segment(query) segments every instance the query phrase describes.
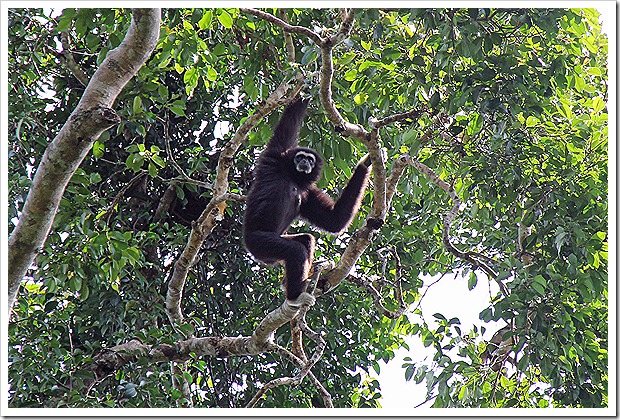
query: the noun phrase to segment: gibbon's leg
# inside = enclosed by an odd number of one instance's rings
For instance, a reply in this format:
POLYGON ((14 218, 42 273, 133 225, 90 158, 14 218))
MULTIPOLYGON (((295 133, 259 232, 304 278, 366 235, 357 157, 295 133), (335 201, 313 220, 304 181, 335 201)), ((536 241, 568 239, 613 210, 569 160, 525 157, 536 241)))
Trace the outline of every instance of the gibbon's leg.
POLYGON ((315 244, 315 238, 309 234, 297 234, 293 235, 282 235, 283 238, 302 244, 305 250, 305 255, 303 261, 292 258, 285 261, 286 273, 286 278, 284 281, 287 299, 291 306, 300 306, 305 303, 313 305, 315 301, 314 297, 310 294, 306 292, 308 275, 313 261, 315 244))
POLYGON ((282 238, 289 239, 302 244, 306 249, 308 253, 310 262, 311 264, 313 259, 314 253, 315 243, 315 239, 313 235, 306 233, 302 233, 304 234, 282 235, 282 238))
POLYGON ((307 234, 281 236, 273 232, 256 231, 247 234, 245 240, 246 247, 257 259, 270 264, 284 260, 286 273, 284 282, 287 300, 291 306, 300 306, 304 304, 312 305, 316 301, 313 296, 305 292, 305 282, 314 252, 314 236, 307 234))

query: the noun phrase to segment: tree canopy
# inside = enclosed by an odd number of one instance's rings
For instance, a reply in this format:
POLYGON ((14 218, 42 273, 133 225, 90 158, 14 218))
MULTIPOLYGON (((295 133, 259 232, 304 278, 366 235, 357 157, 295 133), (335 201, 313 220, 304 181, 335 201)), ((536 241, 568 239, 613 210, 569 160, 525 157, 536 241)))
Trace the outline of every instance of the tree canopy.
MULTIPOLYGON (((426 384, 432 407, 608 407, 608 44, 595 9, 165 9, 161 10, 12 8, 8 12, 9 108, 8 112, 9 248, 11 271, 20 264, 24 271, 9 278, 9 289, 16 293, 8 326, 9 407, 381 407, 381 386, 367 374, 417 335, 435 354, 431 363, 412 358, 402 367, 405 379, 426 384), (265 266, 252 259, 242 245, 241 222, 255 159, 267 141, 283 105, 299 94, 313 98, 300 136, 301 144, 316 149, 327 160, 319 186, 336 198, 361 156, 372 154, 373 177, 360 212, 348 231, 336 236, 316 231, 315 306, 290 313, 280 289, 282 266, 265 266), (494 292, 474 329, 462 330, 460 320, 437 313, 430 319, 419 310, 429 283, 453 275, 471 290, 493 284, 494 292), (23 204, 39 193, 59 193, 36 207, 23 204), (24 232, 31 226, 42 241, 40 246, 24 232), (487 330, 490 321, 501 321, 501 330, 487 330), (17 243, 31 247, 30 260, 17 243), (39 225, 49 212, 49 227, 39 225)), ((295 223, 290 232, 308 232, 307 224, 295 223)))

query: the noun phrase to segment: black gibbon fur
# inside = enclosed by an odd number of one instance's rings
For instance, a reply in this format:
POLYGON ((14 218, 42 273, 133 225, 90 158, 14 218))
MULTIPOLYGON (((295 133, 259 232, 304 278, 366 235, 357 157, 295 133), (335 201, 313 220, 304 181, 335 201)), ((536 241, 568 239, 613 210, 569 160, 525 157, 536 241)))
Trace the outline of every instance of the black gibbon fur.
POLYGON ((367 184, 371 162, 368 156, 362 159, 336 202, 315 186, 321 175, 323 160, 315 150, 298 146, 297 141, 301 124, 306 112, 308 101, 297 98, 286 106, 269 142, 257 161, 253 182, 247 196, 243 230, 245 247, 257 259, 268 264, 284 261, 286 274, 283 283, 287 298, 291 304, 314 303, 314 298, 306 290, 308 273, 313 260, 315 240, 309 233, 290 235, 286 233, 292 222, 299 217, 328 232, 337 233, 346 229, 357 212, 367 184))

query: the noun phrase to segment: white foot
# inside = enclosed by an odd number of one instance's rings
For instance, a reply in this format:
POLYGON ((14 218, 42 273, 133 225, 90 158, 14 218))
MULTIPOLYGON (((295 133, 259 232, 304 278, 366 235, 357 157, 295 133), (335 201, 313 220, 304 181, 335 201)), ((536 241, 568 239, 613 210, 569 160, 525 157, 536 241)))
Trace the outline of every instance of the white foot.
POLYGON ((315 304, 316 300, 314 296, 306 292, 304 292, 299 295, 297 299, 293 300, 292 300, 287 299, 286 301, 290 307, 299 307, 303 305, 311 306, 315 304))

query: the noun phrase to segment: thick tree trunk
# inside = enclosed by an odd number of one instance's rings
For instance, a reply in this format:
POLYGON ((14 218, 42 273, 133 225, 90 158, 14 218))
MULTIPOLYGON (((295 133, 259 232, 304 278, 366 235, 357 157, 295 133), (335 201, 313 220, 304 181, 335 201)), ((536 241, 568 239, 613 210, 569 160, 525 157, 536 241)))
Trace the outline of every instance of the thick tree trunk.
POLYGON ((119 47, 109 52, 105 60, 90 81, 78 105, 53 141, 47 148, 37 170, 17 226, 12 233, 8 242, 8 294, 9 312, 13 306, 21 281, 47 238, 64 191, 70 179, 101 133, 121 120, 111 107, 125 84, 135 75, 151 54, 158 42, 161 13, 159 9, 133 9, 132 21, 128 33, 119 47))

